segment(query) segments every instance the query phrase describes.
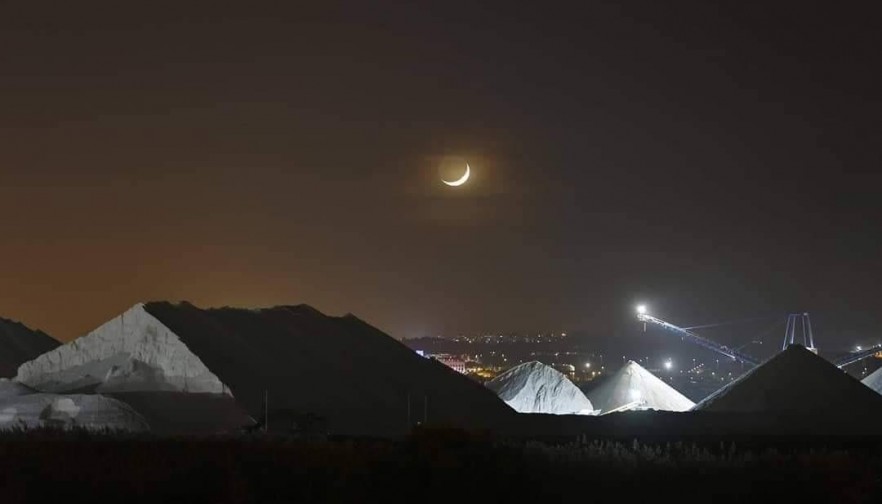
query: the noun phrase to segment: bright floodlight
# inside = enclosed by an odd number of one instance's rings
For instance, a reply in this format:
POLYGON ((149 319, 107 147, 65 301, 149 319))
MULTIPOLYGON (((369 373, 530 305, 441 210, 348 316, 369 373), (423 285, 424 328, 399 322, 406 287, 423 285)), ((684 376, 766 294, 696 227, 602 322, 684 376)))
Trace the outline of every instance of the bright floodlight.
POLYGON ((669 360, 668 360, 664 362, 664 366, 666 370, 670 370, 672 367, 672 362, 669 360))
POLYGON ((590 362, 586 362, 585 365, 586 368, 590 368, 591 367, 591 363, 590 362))
POLYGON ((641 304, 636 307, 636 310, 638 314, 644 314, 647 312, 647 308, 646 305, 641 304))

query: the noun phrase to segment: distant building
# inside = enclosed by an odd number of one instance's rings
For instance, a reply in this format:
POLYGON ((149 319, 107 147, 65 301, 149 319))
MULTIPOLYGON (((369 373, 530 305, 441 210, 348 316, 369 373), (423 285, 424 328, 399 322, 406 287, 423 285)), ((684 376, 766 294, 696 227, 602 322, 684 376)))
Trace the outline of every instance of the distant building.
POLYGON ((438 360, 452 369, 460 373, 465 374, 466 370, 465 361, 457 358, 451 357, 447 357, 438 360))
POLYGON ((450 368, 462 374, 466 374, 466 361, 460 357, 446 354, 437 354, 430 357, 440 362, 450 368))
POLYGON ((553 368, 562 373, 572 380, 575 376, 575 367, 570 364, 562 364, 556 363, 552 365, 553 368))

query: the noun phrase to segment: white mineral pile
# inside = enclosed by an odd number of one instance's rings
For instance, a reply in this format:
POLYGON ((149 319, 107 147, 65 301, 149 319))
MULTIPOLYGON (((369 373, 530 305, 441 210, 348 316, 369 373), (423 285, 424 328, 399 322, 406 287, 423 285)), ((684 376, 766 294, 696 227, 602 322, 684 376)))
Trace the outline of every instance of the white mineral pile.
POLYGON ((196 393, 230 394, 229 390, 178 337, 161 322, 145 310, 143 304, 138 304, 86 335, 45 353, 19 367, 16 381, 45 392, 75 392, 84 391, 104 393, 159 391, 196 393))
POLYGON ((695 406, 693 402, 669 385, 635 362, 629 361, 626 365, 587 394, 592 403, 600 410, 601 414, 619 411, 638 410, 686 411, 695 406))
POLYGON ((875 371, 860 381, 865 385, 872 389, 876 392, 882 394, 882 368, 875 371))
POLYGON ((51 427, 60 428, 81 428, 89 430, 108 430, 134 432, 148 431, 149 427, 143 417, 127 405, 117 400, 99 395, 86 395, 82 394, 64 395, 41 393, 26 393, 22 395, 8 396, 0 399, 0 430, 17 429, 27 429, 51 427))
POLYGON ((0 401, 10 398, 35 393, 35 390, 18 382, 4 378, 0 378, 0 401))
POLYGON ((594 409, 590 400, 563 374, 549 366, 536 361, 532 361, 515 366, 486 384, 492 390, 506 403, 515 410, 522 413, 571 414, 593 414, 594 409))

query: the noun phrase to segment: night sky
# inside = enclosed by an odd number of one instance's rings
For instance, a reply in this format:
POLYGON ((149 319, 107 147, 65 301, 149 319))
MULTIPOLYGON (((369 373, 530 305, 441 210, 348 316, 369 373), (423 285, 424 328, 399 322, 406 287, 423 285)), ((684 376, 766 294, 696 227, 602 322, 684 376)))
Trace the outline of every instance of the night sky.
POLYGON ((0 313, 65 340, 81 335, 140 300, 188 300, 200 305, 257 306, 306 303, 331 314, 354 313, 399 338, 465 332, 546 329, 580 331, 595 339, 637 329, 632 313, 635 302, 647 302, 655 315, 686 325, 802 310, 811 311, 820 347, 882 339, 881 123, 880 19, 870 10, 835 3, 705 2, 514 2, 438 2, 432 7, 406 2, 289 2, 276 4, 197 2, 7 2, 0 14, 0 313), (445 187, 439 179, 468 161, 473 179, 458 190, 445 187))

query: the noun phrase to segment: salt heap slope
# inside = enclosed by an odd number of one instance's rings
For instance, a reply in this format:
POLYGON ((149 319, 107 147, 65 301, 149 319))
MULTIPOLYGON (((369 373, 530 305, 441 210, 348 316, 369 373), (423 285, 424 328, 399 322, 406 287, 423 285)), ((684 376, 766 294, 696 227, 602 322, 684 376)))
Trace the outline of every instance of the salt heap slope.
POLYGON ((37 392, 33 389, 15 381, 4 378, 0 378, 0 401, 10 398, 35 393, 37 392))
POLYGON ((32 330, 20 323, 6 319, 0 318, 0 377, 14 377, 19 365, 59 346, 60 343, 41 331, 32 330))
POLYGON ((488 388, 492 390, 507 404, 516 411, 523 413, 569 414, 593 414, 592 404, 578 388, 564 375, 551 367, 536 361, 532 361, 513 367, 486 384, 488 388))
POLYGON ((866 377, 861 381, 862 383, 876 392, 882 395, 882 368, 875 371, 866 377))
POLYGON ((57 392, 85 391, 99 392, 175 391, 197 393, 229 394, 229 390, 182 341, 179 337, 149 313, 139 304, 87 334, 21 365, 16 380, 42 391, 57 392))
POLYGON ((80 428, 88 430, 107 430, 133 432, 141 432, 149 430, 149 425, 143 417, 127 405, 117 400, 99 395, 86 395, 82 394, 64 395, 37 393, 0 399, 0 430, 17 429, 27 429, 51 427, 58 428, 80 428))
POLYGON ((149 427, 145 419, 126 404, 113 399, 98 395, 63 395, 40 393, 20 383, 6 379, 0 379, 0 430, 40 428, 44 427, 65 428, 81 428, 89 430, 112 430, 134 432, 147 431, 149 427))
POLYGON ((167 327, 138 304, 89 333, 21 365, 15 380, 43 392, 104 394, 123 400, 145 416, 155 432, 162 433, 211 433, 232 431, 254 423, 253 418, 234 400, 228 387, 167 327))
POLYGON ((587 394, 588 398, 602 414, 618 411, 637 410, 656 410, 680 412, 690 410, 695 404, 675 389, 635 362, 629 361, 626 365, 587 394))
MULTIPOLYGON (((417 421, 473 427, 491 427, 507 421, 514 413, 487 389, 437 362, 422 358, 397 341, 353 316, 329 317, 307 306, 285 306, 254 310, 230 308, 201 309, 187 303, 156 302, 136 306, 99 329, 20 368, 18 380, 40 390, 67 391, 86 388, 119 397, 146 415, 154 429, 162 419, 179 415, 182 407, 208 418, 204 405, 192 406, 198 397, 227 398, 255 421, 263 418, 265 396, 268 400, 269 428, 284 432, 306 415, 325 419, 331 434, 393 435, 405 432, 417 421), (156 406, 159 395, 172 396, 167 402, 156 406)), ((235 422, 221 422, 227 428, 235 427, 235 422)), ((177 430, 173 424, 164 430, 177 430)))
POLYGON ((827 433, 842 433, 846 434, 875 433, 882 431, 882 397, 829 362, 799 345, 792 345, 785 350, 703 400, 694 407, 696 411, 756 414, 780 421, 794 422, 803 429, 827 433))

